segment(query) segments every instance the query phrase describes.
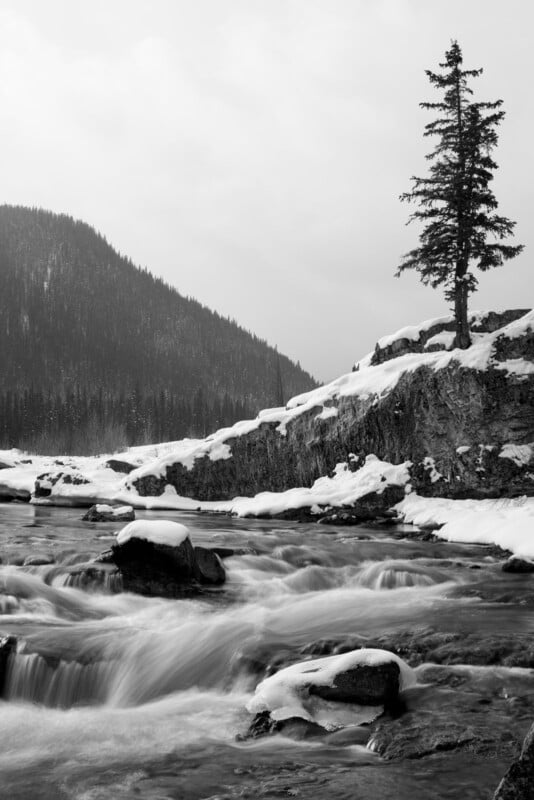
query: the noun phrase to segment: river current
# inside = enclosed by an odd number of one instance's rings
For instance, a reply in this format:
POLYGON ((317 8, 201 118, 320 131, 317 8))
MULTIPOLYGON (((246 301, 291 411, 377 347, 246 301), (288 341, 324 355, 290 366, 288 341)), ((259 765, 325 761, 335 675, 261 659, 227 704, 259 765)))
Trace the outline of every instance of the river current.
MULTIPOLYGON (((0 506, 0 635, 12 634, 27 645, 11 659, 0 714, 0 796, 14 800, 98 800, 140 798, 146 800, 228 800, 236 798, 397 798, 407 800, 488 798, 508 765, 506 755, 483 759, 465 749, 454 754, 437 753, 426 759, 386 760, 361 745, 334 740, 292 741, 280 736, 240 742, 251 718, 244 707, 267 669, 277 669, 322 640, 362 639, 405 630, 428 629, 464 634, 532 631, 534 620, 528 605, 492 600, 505 586, 494 557, 486 548, 409 540, 401 528, 331 527, 275 521, 234 520, 224 516, 138 512, 138 517, 176 519, 190 527, 193 544, 235 548, 241 553, 225 559, 228 583, 195 599, 170 600, 83 590, 69 584, 68 568, 109 548, 118 525, 82 523, 80 510, 12 504, 0 506), (27 555, 53 556, 53 565, 21 566, 27 555), (470 590, 478 581, 486 586, 484 600, 470 590)), ((495 692, 495 681, 519 680, 531 691, 534 685, 530 670, 484 674, 495 692)))

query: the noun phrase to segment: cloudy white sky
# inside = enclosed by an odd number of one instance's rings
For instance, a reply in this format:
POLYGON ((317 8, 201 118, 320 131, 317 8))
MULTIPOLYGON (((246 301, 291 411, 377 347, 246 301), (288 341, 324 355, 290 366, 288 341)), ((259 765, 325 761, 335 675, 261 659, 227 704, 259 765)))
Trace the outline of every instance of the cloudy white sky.
POLYGON ((448 312, 440 292, 420 286, 415 275, 392 277, 401 254, 416 244, 416 230, 405 226, 409 208, 398 200, 413 174, 424 174, 429 142, 421 134, 429 113, 418 109, 419 100, 434 99, 423 69, 436 67, 452 37, 460 40, 466 66, 486 68, 476 87, 479 99, 504 98, 506 115, 496 156, 500 169, 494 185, 502 213, 517 221, 517 240, 527 245, 523 256, 483 277, 473 308, 531 306, 534 192, 531 170, 534 51, 530 42, 534 11, 522 0, 259 0, 0 0, 0 202, 36 205, 84 219, 103 233, 115 247, 175 286, 270 341, 324 381, 346 370, 379 336, 411 322, 448 312))

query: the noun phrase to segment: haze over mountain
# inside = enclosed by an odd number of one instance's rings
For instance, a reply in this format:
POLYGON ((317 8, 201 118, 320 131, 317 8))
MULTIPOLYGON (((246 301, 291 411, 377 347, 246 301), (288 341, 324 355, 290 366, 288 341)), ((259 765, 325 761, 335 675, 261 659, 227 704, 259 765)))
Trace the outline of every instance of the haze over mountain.
POLYGON ((4 205, 0 210, 0 444, 61 452, 94 452, 147 441, 158 441, 203 434, 256 413, 260 408, 275 405, 316 385, 314 379, 299 366, 238 325, 185 296, 116 252, 103 237, 84 222, 38 209, 4 205))

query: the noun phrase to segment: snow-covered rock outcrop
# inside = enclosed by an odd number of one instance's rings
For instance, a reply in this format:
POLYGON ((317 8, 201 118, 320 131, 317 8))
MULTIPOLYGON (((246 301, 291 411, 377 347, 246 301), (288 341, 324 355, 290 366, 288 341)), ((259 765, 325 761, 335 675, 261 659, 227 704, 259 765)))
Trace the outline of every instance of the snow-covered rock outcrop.
MULTIPOLYGON (((125 485, 140 496, 161 496, 167 492, 204 501, 221 500, 265 491, 282 492, 295 487, 308 487, 354 455, 363 463, 370 453, 391 465, 411 461, 411 484, 421 494, 450 497, 493 497, 534 494, 534 312, 477 313, 472 346, 466 350, 424 349, 431 339, 436 347, 448 320, 431 320, 382 340, 376 351, 359 362, 354 371, 325 386, 290 400, 286 407, 261 412, 256 418, 217 432, 203 440, 184 440, 161 458, 130 473, 125 485), (395 343, 412 342, 420 351, 391 356, 395 343), (389 357, 377 363, 376 353, 387 351, 389 357)), ((447 347, 451 344, 444 338, 440 346, 447 347)))

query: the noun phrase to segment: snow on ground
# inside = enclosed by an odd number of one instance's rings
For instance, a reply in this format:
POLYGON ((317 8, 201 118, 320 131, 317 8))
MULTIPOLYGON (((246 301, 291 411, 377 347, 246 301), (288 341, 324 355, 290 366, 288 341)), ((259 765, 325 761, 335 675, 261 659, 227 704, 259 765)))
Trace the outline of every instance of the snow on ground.
MULTIPOLYGON (((415 673, 404 661, 391 652, 378 649, 365 648, 346 653, 297 663, 281 670, 261 682, 256 688, 254 695, 247 705, 247 710, 252 713, 268 711, 274 720, 282 720, 297 717, 316 722, 326 727, 341 721, 335 718, 336 711, 346 712, 352 710, 343 708, 343 703, 329 703, 308 696, 308 687, 312 685, 319 686, 333 686, 336 676, 361 666, 378 666, 392 662, 397 663, 400 669, 400 690, 403 691, 416 683, 415 673)), ((359 724, 376 716, 376 710, 359 706, 364 718, 360 720, 351 720, 352 724, 359 724)))
POLYGON ((176 547, 183 543, 189 536, 189 531, 187 527, 177 522, 165 520, 136 520, 125 526, 117 535, 117 544, 123 545, 132 539, 141 539, 152 543, 176 547))
POLYGON ((114 517, 119 517, 123 515, 127 514, 133 511, 133 507, 131 505, 115 506, 111 506, 107 504, 96 504, 95 507, 96 512, 100 514, 108 514, 114 517))
POLYGON ((395 507, 406 523, 422 527, 443 526, 433 532, 439 537, 448 541, 481 544, 494 544, 510 551, 519 557, 534 559, 534 497, 523 497, 507 499, 455 500, 443 498, 424 498, 412 493, 395 507))

